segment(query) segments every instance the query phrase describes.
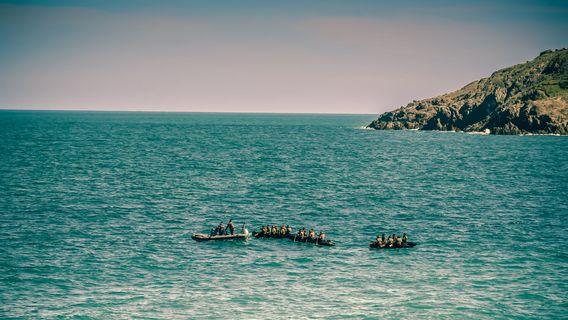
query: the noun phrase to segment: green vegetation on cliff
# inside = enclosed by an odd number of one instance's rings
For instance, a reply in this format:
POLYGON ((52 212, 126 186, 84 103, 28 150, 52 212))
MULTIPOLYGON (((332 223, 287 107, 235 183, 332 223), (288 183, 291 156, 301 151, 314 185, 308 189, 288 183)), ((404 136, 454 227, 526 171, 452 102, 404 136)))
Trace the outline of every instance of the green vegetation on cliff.
POLYGON ((568 49, 544 51, 534 60, 495 72, 490 77, 475 81, 454 92, 428 99, 413 102, 396 110, 382 114, 367 127, 380 130, 391 129, 409 129, 478 132, 488 129, 494 134, 568 134, 568 49))

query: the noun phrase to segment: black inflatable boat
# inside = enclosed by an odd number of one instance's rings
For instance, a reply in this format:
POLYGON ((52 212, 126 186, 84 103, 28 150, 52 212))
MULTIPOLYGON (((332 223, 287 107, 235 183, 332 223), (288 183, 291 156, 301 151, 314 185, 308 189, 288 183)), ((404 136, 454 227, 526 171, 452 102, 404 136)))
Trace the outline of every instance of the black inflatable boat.
POLYGON ((387 246, 383 247, 379 247, 378 243, 376 242, 369 242, 369 244, 370 248, 383 249, 392 249, 405 248, 409 248, 413 247, 417 245, 417 243, 413 242, 408 242, 401 246, 396 245, 392 247, 387 246))
POLYGON ((256 232, 252 234, 256 238, 264 238, 285 239, 289 239, 295 242, 311 243, 314 244, 324 246, 334 246, 335 242, 331 240, 323 240, 315 239, 307 237, 300 237, 296 235, 290 234, 284 234, 286 235, 279 234, 273 235, 275 234, 265 234, 260 232, 256 232))

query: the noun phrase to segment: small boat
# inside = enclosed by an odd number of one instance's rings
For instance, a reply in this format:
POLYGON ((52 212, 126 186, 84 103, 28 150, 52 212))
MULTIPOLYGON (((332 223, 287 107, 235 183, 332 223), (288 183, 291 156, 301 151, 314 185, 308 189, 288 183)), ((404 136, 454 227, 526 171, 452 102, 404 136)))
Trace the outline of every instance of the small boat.
POLYGON ((271 234, 264 234, 260 232, 254 232, 253 235, 256 238, 272 238, 281 239, 288 238, 289 236, 289 234, 275 234, 277 235, 271 234))
POLYGON ((199 242, 203 241, 222 240, 235 240, 240 239, 245 240, 249 238, 250 234, 251 233, 244 233, 244 234, 223 235, 219 235, 197 234, 192 234, 192 239, 199 242))
POLYGON ((252 234, 256 238, 261 238, 288 239, 292 240, 295 242, 313 243, 313 244, 325 246, 334 246, 335 242, 331 240, 323 240, 315 239, 307 237, 300 237, 294 234, 265 234, 258 232, 256 232, 252 234))
POLYGON ((383 249, 392 249, 405 248, 409 248, 413 247, 417 245, 417 243, 413 242, 408 242, 406 243, 402 246, 397 246, 389 247, 387 246, 383 247, 379 247, 378 243, 376 242, 369 242, 369 244, 370 248, 383 249))
POLYGON ((312 243, 317 245, 328 246, 334 246, 335 242, 331 240, 319 240, 318 238, 300 237, 296 235, 288 235, 289 239, 294 241, 295 242, 299 242, 312 243))

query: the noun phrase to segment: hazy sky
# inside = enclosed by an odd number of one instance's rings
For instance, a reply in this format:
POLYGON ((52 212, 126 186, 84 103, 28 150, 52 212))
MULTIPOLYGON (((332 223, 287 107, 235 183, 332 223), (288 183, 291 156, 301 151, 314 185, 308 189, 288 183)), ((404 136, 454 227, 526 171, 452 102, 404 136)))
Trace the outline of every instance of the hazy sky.
POLYGON ((69 109, 114 110, 288 112, 377 113, 393 109, 408 102, 455 90, 476 79, 488 76, 495 70, 532 59, 545 49, 568 47, 568 1, 384 1, 328 0, 270 1, 266 0, 186 1, 74 1, 70 0, 0 1, 0 109, 69 109))

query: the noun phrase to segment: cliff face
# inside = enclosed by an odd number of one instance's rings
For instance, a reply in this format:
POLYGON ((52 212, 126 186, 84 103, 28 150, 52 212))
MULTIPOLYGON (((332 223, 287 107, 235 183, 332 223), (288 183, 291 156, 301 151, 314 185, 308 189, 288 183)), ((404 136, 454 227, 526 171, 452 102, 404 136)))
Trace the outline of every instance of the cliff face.
POLYGON ((382 114, 367 127, 380 130, 393 129, 410 129, 477 132, 488 129, 495 134, 555 134, 568 135, 568 49, 553 50, 544 51, 534 60, 495 72, 490 77, 475 81, 454 92, 428 99, 413 102, 396 110, 382 114))

